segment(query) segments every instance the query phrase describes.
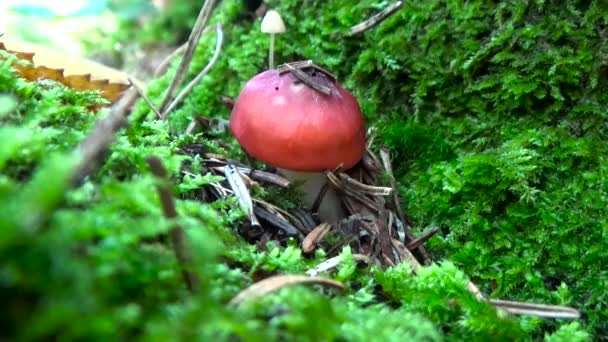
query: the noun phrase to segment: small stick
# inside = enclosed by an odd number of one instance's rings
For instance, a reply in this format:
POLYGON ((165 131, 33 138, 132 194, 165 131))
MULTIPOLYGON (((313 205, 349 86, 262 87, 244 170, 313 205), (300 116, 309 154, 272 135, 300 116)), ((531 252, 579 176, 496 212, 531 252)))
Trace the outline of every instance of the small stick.
POLYGON ((184 78, 192 59, 205 26, 209 18, 212 9, 215 3, 215 0, 205 0, 205 1, 200 11, 193 29, 188 40, 186 49, 182 60, 159 109, 161 113, 165 114, 165 110, 172 98, 174 93, 181 84, 184 78))
MULTIPOLYGON (((184 43, 173 51, 167 56, 163 60, 157 67, 153 75, 154 79, 159 77, 166 72, 171 61, 178 56, 184 53, 188 44, 184 43)), ((210 31, 212 27, 206 27, 203 31, 202 35, 206 35, 210 31)))
POLYGON ((171 103, 166 109, 163 113, 165 118, 172 112, 175 108, 192 90, 211 69, 216 62, 219 57, 220 52, 223 41, 223 32, 219 23, 216 27, 217 36, 216 45, 213 56, 203 70, 187 85, 171 103))
POLYGON ((439 227, 435 227, 433 228, 422 235, 413 240, 408 243, 407 247, 410 251, 416 249, 423 244, 433 236, 439 231, 439 227))
POLYGON ((327 95, 331 94, 332 89, 328 86, 319 83, 315 81, 312 77, 308 76, 305 72, 300 69, 294 67, 290 64, 284 64, 292 73, 296 77, 304 83, 314 89, 318 91, 327 95))
MULTIPOLYGON (((166 73, 167 70, 171 61, 178 56, 184 53, 185 50, 187 46, 187 43, 184 43, 164 58, 154 71, 153 77, 155 78, 159 78, 162 74, 166 73)), ((207 31, 208 27, 204 30, 207 31)), ((203 34, 205 33, 204 31, 203 34)))
MULTIPOLYGON (((189 290, 192 293, 196 293, 200 286, 199 280, 195 273, 191 270, 192 260, 190 255, 187 249, 185 235, 181 226, 176 223, 171 226, 170 235, 174 252, 182 270, 182 274, 189 290)), ((146 159, 148 165, 154 176, 158 178, 157 190, 160 198, 164 216, 169 220, 174 220, 178 215, 173 200, 171 188, 168 177, 168 173, 161 161, 158 157, 153 156, 146 159)))
POLYGON ((380 12, 374 15, 368 19, 361 23, 353 26, 349 30, 349 34, 352 36, 363 32, 372 28, 376 26, 393 14, 403 6, 403 1, 397 1, 384 9, 380 12))

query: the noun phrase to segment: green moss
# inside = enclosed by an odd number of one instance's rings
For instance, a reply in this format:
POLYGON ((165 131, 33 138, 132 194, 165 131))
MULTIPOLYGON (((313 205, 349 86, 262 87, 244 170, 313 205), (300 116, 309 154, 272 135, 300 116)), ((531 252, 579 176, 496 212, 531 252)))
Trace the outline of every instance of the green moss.
MULTIPOLYGON (((12 74, 9 61, 0 63, 0 99, 13 99, 0 104, 0 294, 8 300, 0 316, 2 337, 26 339, 99 339, 140 338, 160 340, 205 339, 234 340, 366 340, 373 336, 383 340, 581 340, 606 338, 607 333, 605 256, 606 206, 606 88, 605 9, 597 2, 561 2, 405 1, 404 8, 374 29, 352 38, 344 35, 348 28, 387 5, 386 1, 268 1, 280 10, 290 31, 277 37, 278 62, 309 58, 333 71, 359 98, 368 120, 378 131, 377 143, 389 145, 405 206, 419 230, 438 225, 442 231, 429 242, 434 258, 448 261, 420 269, 415 277, 404 264, 384 271, 356 266, 348 250, 343 250, 340 268, 327 276, 345 281, 345 292, 294 287, 235 308, 224 305, 261 273, 301 273, 326 259, 323 252, 306 259, 294 243, 262 251, 240 240, 233 229, 243 217, 232 199, 207 205, 196 201, 195 189, 216 179, 205 174, 197 157, 180 154, 180 148, 196 142, 220 151, 210 137, 229 142, 221 151, 235 158, 243 157, 235 141, 226 133, 204 133, 190 137, 171 136, 168 123, 157 120, 143 102, 136 104, 129 128, 119 133, 100 170, 77 189, 68 189, 68 177, 74 162, 70 153, 92 127, 95 116, 86 109, 102 100, 93 92, 77 93, 47 81, 28 83, 12 74), (159 156, 172 174, 180 223, 186 231, 203 287, 198 295, 189 296, 166 236, 172 222, 164 219, 145 157, 159 156), (493 297, 577 306, 583 309, 585 319, 574 323, 508 317, 476 299, 466 290, 467 276, 493 297), (181 177, 178 170, 186 164, 194 176, 181 177)), ((174 132, 183 132, 193 115, 226 118, 229 112, 220 102, 220 95, 236 96, 246 80, 265 68, 267 37, 258 32, 259 22, 243 15, 240 0, 220 1, 210 22, 222 24, 226 41, 217 64, 169 119, 174 132)), ((190 70, 189 79, 207 63, 216 40, 212 32, 202 39, 190 70)), ((175 63, 167 75, 149 85, 149 96, 158 104, 175 70, 175 63)), ((264 196, 297 201, 297 195, 269 191, 264 196)), ((191 22, 197 11, 189 11, 183 22, 191 22)))

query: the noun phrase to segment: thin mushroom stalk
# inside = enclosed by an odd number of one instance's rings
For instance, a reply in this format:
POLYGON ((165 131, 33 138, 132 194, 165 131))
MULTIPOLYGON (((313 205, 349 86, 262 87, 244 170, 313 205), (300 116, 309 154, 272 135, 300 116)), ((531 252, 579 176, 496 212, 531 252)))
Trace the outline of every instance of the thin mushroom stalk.
POLYGON ((275 38, 275 34, 270 34, 270 39, 269 50, 268 61, 269 69, 273 69, 274 67, 274 52, 275 38))
MULTIPOLYGON (((279 173, 292 182, 300 183, 300 189, 303 194, 303 204, 310 209, 314 204, 321 190, 327 182, 327 178, 323 172, 305 172, 288 170, 283 168, 278 168, 279 173)), ((337 222, 345 217, 345 213, 342 207, 341 201, 336 192, 328 184, 329 188, 325 192, 320 203, 317 211, 323 222, 333 223, 337 222)))
POLYGON ((285 26, 283 21, 280 15, 277 11, 273 10, 269 10, 264 17, 261 24, 261 32, 270 34, 269 55, 268 57, 269 69, 274 69, 274 61, 275 39, 275 34, 285 32, 285 26))

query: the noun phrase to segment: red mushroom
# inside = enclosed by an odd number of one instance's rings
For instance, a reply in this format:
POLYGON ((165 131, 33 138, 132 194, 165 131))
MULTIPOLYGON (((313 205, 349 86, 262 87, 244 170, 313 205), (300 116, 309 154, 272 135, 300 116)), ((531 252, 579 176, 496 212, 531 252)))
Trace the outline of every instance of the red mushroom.
MULTIPOLYGON (((230 129, 245 151, 255 158, 280 169, 283 174, 305 180, 305 201, 309 206, 316 197, 319 189, 325 182, 324 171, 340 168, 344 170, 352 167, 362 158, 365 148, 365 123, 358 103, 354 96, 333 79, 314 68, 309 74, 315 82, 325 85, 329 90, 329 94, 318 91, 302 82, 290 72, 281 73, 274 69, 260 73, 247 82, 236 101, 230 117, 230 129)), ((343 215, 339 205, 327 207, 324 202, 331 202, 333 196, 337 202, 336 195, 327 193, 320 211, 322 219, 336 219, 343 215)))

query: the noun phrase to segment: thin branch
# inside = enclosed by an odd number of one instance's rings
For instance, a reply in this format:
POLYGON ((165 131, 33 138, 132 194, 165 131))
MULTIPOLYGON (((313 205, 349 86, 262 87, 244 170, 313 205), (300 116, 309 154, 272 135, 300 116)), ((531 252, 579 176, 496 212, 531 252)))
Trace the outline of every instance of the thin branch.
POLYGON ((349 35, 355 35, 361 33, 372 28, 376 26, 393 14, 403 6, 403 1, 397 1, 363 22, 353 26, 349 30, 349 35))
MULTIPOLYGON (((193 293, 197 292, 200 287, 198 276, 191 270, 193 264, 192 259, 187 248, 185 235, 181 226, 176 223, 171 226, 170 235, 174 252, 182 270, 182 274, 189 290, 193 293)), ((157 190, 159 195, 164 216, 171 221, 177 218, 178 214, 174 204, 171 188, 167 171, 159 158, 154 156, 146 159, 148 165, 155 177, 159 179, 157 186, 157 190)))
POLYGON ((203 5, 200 11, 193 29, 188 40, 185 53, 176 73, 159 109, 161 113, 165 113, 166 108, 172 99, 173 95, 182 82, 185 76, 191 62, 199 41, 210 15, 211 11, 215 4, 215 0, 206 0, 203 5))
POLYGON ((179 94, 171 103, 164 112, 165 119, 175 108, 192 90, 211 69, 216 62, 219 57, 223 40, 223 32, 220 24, 217 24, 216 28, 217 36, 216 45, 214 53, 212 57, 206 66, 179 94))
POLYGON ((128 111, 138 96, 137 92, 132 87, 111 109, 109 113, 105 118, 98 120, 89 134, 80 144, 75 151, 78 155, 78 162, 72 173, 71 181, 72 187, 77 187, 83 182, 86 177, 96 171, 103 158, 104 154, 115 139, 115 133, 122 128, 126 127, 128 124, 127 118, 129 114, 128 111))
MULTIPOLYGON (((153 75, 154 78, 158 78, 162 75, 167 72, 169 65, 173 59, 182 54, 183 54, 186 49, 188 43, 184 43, 173 51, 162 60, 156 68, 153 75)), ((204 31, 203 34, 205 33, 204 31)))
POLYGON ((409 250, 413 250, 416 249, 422 245, 439 231, 439 227, 435 227, 430 230, 426 232, 422 235, 409 242, 407 246, 406 246, 409 250))

